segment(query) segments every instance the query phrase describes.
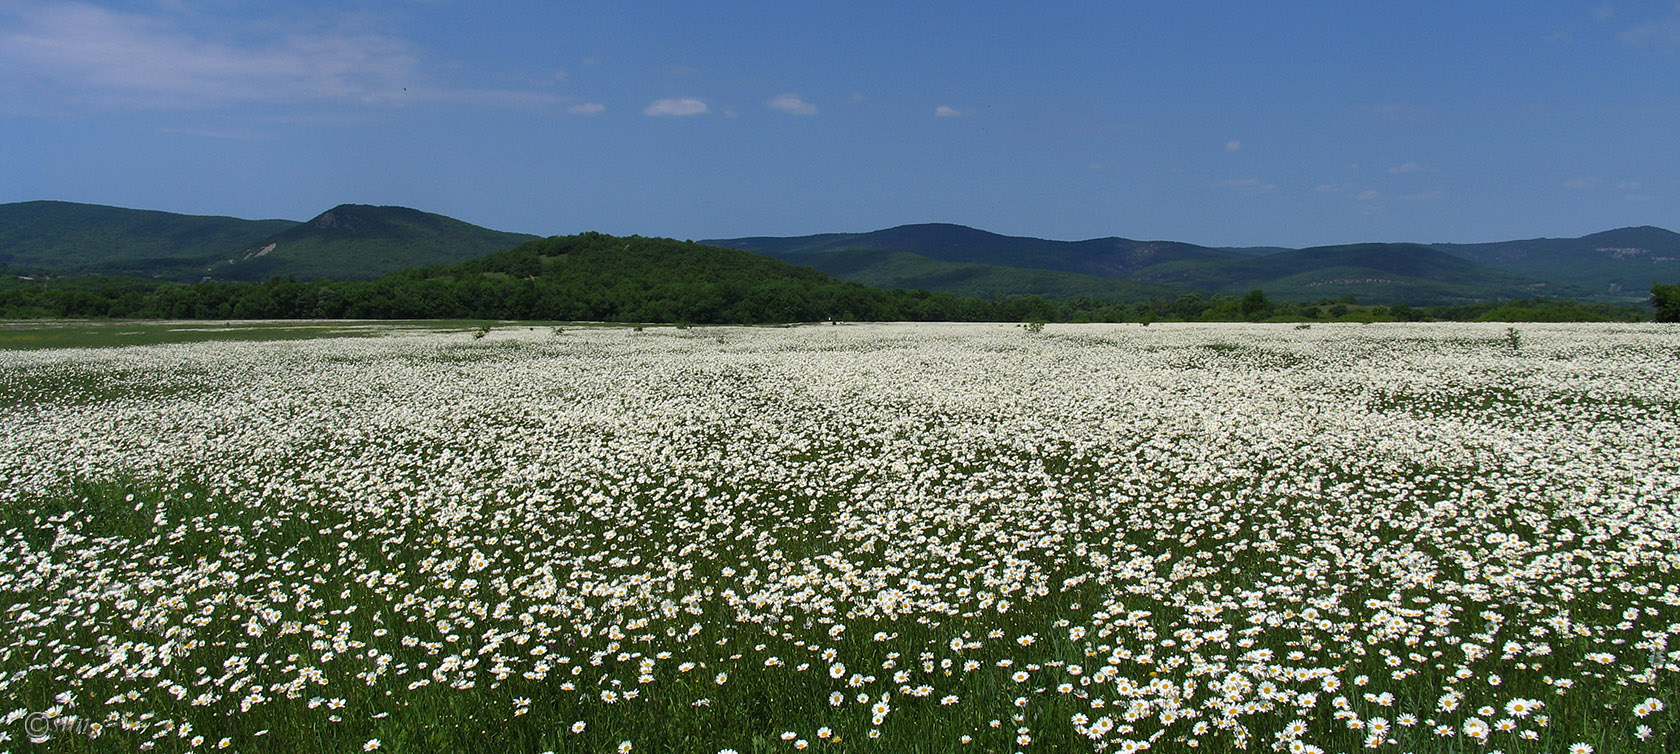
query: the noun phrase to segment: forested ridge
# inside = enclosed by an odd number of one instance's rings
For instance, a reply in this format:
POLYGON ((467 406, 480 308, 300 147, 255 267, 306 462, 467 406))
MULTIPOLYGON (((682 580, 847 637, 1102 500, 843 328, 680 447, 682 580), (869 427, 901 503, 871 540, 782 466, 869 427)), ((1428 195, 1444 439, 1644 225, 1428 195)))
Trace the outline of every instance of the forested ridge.
POLYGON ((753 324, 829 320, 870 321, 1058 321, 1483 319, 1568 321, 1648 319, 1650 310, 1634 306, 1534 299, 1436 307, 1365 307, 1349 297, 1308 302, 1275 302, 1258 289, 1240 297, 1192 294, 1129 303, 1081 297, 1056 301, 1033 296, 986 299, 907 290, 883 290, 833 279, 813 269, 739 251, 667 239, 588 233, 535 240, 502 252, 458 264, 406 270, 368 281, 308 281, 279 276, 260 283, 211 281, 189 284, 100 276, 23 278, 9 273, 0 285, 0 315, 9 318, 58 317, 201 319, 479 319, 753 324))

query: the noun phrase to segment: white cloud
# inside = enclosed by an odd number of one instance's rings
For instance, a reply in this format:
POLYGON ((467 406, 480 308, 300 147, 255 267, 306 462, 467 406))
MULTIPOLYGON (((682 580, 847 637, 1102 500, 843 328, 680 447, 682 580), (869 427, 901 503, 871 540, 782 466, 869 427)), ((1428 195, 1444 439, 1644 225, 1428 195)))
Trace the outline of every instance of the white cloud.
POLYGON ((605 111, 605 105, 598 103, 589 102, 575 105, 568 108, 569 113, 591 116, 597 115, 605 111))
POLYGON ((957 109, 946 105, 940 105, 935 110, 935 117, 960 117, 964 115, 963 111, 957 109))
POLYGON ((1389 168, 1388 172, 1391 174, 1402 174, 1424 172, 1433 172, 1416 162, 1407 162, 1403 164, 1389 168))
POLYGON ((771 108, 790 114, 808 116, 817 114, 818 110, 816 106, 804 100, 797 94, 784 94, 771 100, 766 105, 771 108))
POLYGON ((1233 152, 1241 150, 1243 145, 1239 140, 1233 140, 1226 141, 1225 150, 1229 152, 1233 152))
POLYGON ((1377 190, 1367 190, 1355 195, 1355 198, 1361 201, 1373 201, 1378 199, 1382 196, 1377 190))
POLYGON ((644 114, 650 116, 689 116, 705 114, 710 112, 709 108, 703 101, 692 98, 670 98, 654 101, 644 110, 644 114))
POLYGON ((866 99, 864 94, 860 92, 853 92, 847 100, 848 104, 858 104, 864 102, 866 99))
POLYGON ((281 23, 237 24, 190 14, 124 12, 84 3, 23 3, 0 4, 0 67, 13 82, 0 85, 12 98, 24 93, 63 104, 153 108, 200 108, 258 104, 340 103, 400 105, 420 101, 440 101, 487 105, 526 105, 558 102, 554 95, 525 91, 462 89, 438 85, 425 76, 423 51, 407 40, 346 25, 281 23))

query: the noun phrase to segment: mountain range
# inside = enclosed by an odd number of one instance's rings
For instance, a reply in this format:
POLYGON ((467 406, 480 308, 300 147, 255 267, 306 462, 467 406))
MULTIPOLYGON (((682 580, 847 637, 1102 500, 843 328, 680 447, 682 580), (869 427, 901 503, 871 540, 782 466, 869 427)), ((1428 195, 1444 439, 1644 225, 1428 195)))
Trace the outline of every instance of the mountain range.
POLYGON ((1532 239, 1479 244, 1368 243, 1295 249, 1270 247, 1222 248, 1167 241, 1141 241, 1111 237, 1074 242, 998 235, 958 225, 926 224, 902 226, 868 233, 714 239, 702 243, 746 250, 817 268, 841 279, 890 286, 896 279, 938 282, 953 292, 1007 294, 1136 296, 1147 285, 1156 291, 1191 290, 1205 293, 1240 294, 1257 287, 1276 299, 1307 300, 1353 296, 1366 303, 1430 305, 1492 299, 1540 297, 1629 302, 1644 300, 1652 283, 1680 278, 1680 234, 1656 227, 1627 228, 1570 239, 1532 239))
MULTIPOLYGON (((1680 280, 1680 234, 1654 227, 1623 228, 1571 239, 1546 238, 1475 244, 1370 243, 1297 249, 1272 247, 1221 248, 1169 241, 1139 241, 1117 237, 1072 241, 1007 236, 952 224, 919 224, 868 232, 708 240, 702 244, 746 251, 813 268, 835 278, 881 288, 917 289, 988 298, 1035 295, 1047 298, 1140 301, 1196 294, 1240 294, 1258 288, 1274 299, 1311 301, 1355 296, 1361 303, 1427 305, 1538 297, 1618 302, 1645 301, 1652 283, 1680 280)), ((460 263, 518 246, 537 236, 491 230, 440 215, 399 207, 339 205, 306 222, 199 216, 52 201, 0 204, 0 263, 18 274, 118 275, 175 281, 267 279, 277 275, 303 279, 367 280, 404 269, 460 263)))

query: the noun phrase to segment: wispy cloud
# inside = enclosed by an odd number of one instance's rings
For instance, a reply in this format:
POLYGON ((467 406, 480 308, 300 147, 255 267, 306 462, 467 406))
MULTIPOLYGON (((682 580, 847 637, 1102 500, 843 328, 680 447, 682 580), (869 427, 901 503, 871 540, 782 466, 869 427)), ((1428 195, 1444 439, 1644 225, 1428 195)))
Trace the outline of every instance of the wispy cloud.
POLYGON ((1645 191, 1645 186, 1640 181, 1620 181, 1614 186, 1617 190, 1625 192, 1624 197, 1627 202, 1642 202, 1655 201, 1658 197, 1645 191))
POLYGON ((964 115, 964 112, 953 107, 941 105, 935 109, 935 117, 960 117, 964 115))
POLYGON ((157 129, 162 133, 167 133, 227 140, 244 141, 251 141, 269 138, 268 134, 264 132, 244 129, 199 128, 180 128, 169 127, 157 129))
POLYGON ((1225 145, 1225 151, 1232 152, 1240 151, 1243 146, 1241 141, 1233 139, 1234 140, 1228 140, 1225 145))
POLYGON ((1626 30, 1618 35, 1618 39, 1625 44, 1637 47, 1653 47, 1671 53, 1680 52, 1680 4, 1675 4, 1665 17, 1651 20, 1626 30))
POLYGON ((1265 182, 1255 179, 1227 179, 1214 185, 1220 188, 1234 190, 1245 195, 1261 195, 1276 191, 1278 187, 1274 184, 1265 182))
POLYGON ((581 115, 592 116, 597 115, 605 111, 606 107, 599 103, 589 102, 575 105, 568 108, 568 112, 581 115))
POLYGON ((1403 123, 1421 123, 1434 121, 1437 117, 1435 112, 1432 108, 1408 103, 1399 103, 1392 102, 1374 104, 1362 108, 1365 113, 1380 120, 1403 123))
POLYGON ((678 117, 699 115, 709 113, 710 109, 703 101, 692 98, 669 98, 654 101, 644 109, 644 114, 650 116, 671 116, 678 117))
POLYGON ((1433 172, 1432 169, 1423 166, 1416 162, 1408 162, 1389 168, 1387 172, 1391 174, 1403 174, 1425 172, 1433 172))
POLYGON ((0 65, 14 81, 35 83, 32 93, 64 104, 157 108, 198 108, 258 104, 334 103, 397 104, 425 101, 449 101, 480 105, 525 105, 557 102, 555 95, 528 91, 460 88, 439 85, 425 74, 423 51, 406 39, 345 26, 268 24, 227 29, 211 28, 182 14, 124 12, 84 3, 23 3, 0 4, 0 65))
POLYGON ((1392 201, 1415 202, 1430 201, 1442 198, 1444 195, 1442 191, 1434 189, 1416 192, 1401 194, 1384 193, 1374 189, 1368 189, 1353 195, 1354 199, 1361 202, 1385 202, 1392 201))
POLYGON ((796 94, 783 94, 771 100, 766 104, 769 108, 795 115, 809 116, 817 114, 818 110, 816 106, 806 101, 796 94))

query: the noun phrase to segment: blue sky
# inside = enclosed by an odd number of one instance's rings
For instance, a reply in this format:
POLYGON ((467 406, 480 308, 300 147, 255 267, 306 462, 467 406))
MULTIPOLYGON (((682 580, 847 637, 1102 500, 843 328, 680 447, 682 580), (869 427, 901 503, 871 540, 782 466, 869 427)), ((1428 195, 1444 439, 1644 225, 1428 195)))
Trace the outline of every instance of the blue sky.
POLYGON ((1111 235, 1220 245, 1308 245, 1366 241, 1478 241, 1582 234, 1633 224, 1680 228, 1680 10, 1677 2, 1078 2, 583 2, 475 3, 438 0, 264 3, 223 0, 102 3, 0 0, 0 202, 54 199, 201 214, 306 219, 340 202, 410 206, 498 229, 544 234, 600 232, 695 238, 863 231, 916 222, 954 222, 1010 234, 1073 240, 1111 235))

